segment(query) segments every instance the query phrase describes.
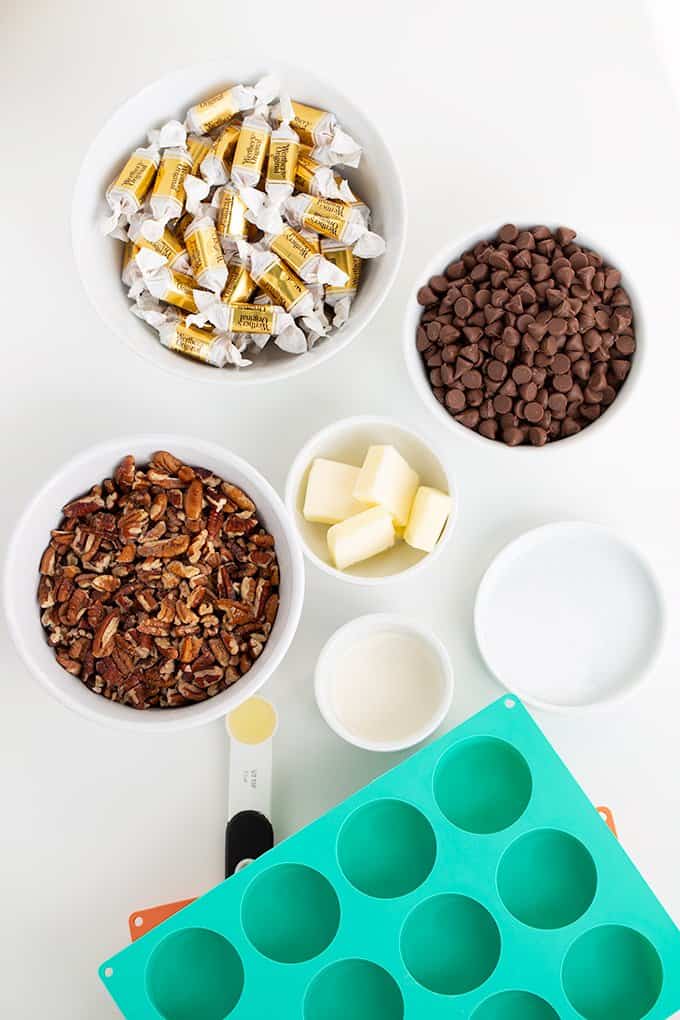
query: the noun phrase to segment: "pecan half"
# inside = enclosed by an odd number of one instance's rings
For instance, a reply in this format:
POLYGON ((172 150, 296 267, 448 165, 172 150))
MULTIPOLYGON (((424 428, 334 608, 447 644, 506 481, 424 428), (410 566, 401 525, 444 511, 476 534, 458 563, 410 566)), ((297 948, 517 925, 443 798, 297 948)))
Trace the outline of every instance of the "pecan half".
POLYGON ((178 535, 170 538, 154 540, 153 541, 141 543, 138 549, 139 555, 146 557, 158 557, 164 559, 173 559, 187 551, 190 543, 189 535, 178 535))
POLYGON ((107 614, 97 627, 94 633, 92 649, 92 653, 95 658, 108 657, 111 653, 113 639, 118 629, 120 618, 119 610, 116 609, 107 614))

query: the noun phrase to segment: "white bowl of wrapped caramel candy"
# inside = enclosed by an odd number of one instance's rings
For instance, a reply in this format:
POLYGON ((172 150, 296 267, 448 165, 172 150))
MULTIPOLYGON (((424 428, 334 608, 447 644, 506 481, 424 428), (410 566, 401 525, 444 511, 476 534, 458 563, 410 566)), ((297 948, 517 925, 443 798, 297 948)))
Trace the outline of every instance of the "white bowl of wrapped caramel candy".
POLYGON ((184 436, 151 434, 119 438, 86 449, 58 469, 33 498, 18 521, 7 554, 4 581, 5 609, 13 641, 28 668, 56 700, 95 722, 149 731, 175 731, 221 718, 255 693, 275 671, 294 637, 304 598, 304 565, 298 537, 283 504, 268 482, 250 465, 218 444, 184 436))
POLYGON ((406 211, 403 187, 395 163, 377 128, 351 100, 307 72, 273 59, 254 65, 237 58, 182 68, 145 88, 116 111, 91 143, 74 190, 71 234, 76 260, 87 295, 112 331, 142 358, 185 378, 221 383, 274 381, 314 367, 347 346, 371 320, 389 291, 399 266, 405 241, 406 211))

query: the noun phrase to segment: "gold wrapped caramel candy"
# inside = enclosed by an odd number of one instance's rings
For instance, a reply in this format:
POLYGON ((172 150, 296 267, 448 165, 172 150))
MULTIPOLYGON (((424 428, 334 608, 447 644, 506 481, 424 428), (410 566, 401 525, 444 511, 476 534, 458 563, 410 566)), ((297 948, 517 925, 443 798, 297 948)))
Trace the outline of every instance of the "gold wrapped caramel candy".
POLYGON ((352 249, 325 238, 321 241, 321 248, 323 255, 348 277, 344 284, 334 285, 329 285, 326 290, 326 300, 332 304, 333 295, 344 296, 353 296, 357 293, 361 270, 361 259, 353 253, 352 249))
POLYGON ((254 95, 252 88, 236 85, 223 90, 203 100, 189 109, 186 116, 187 129, 198 134, 206 134, 229 121, 237 114, 253 105, 254 95))
POLYGON ((184 236, 193 274, 199 286, 214 292, 221 292, 226 284, 227 276, 227 268, 223 253, 214 223, 209 216, 203 216, 193 222, 186 231, 184 236))
POLYGON ((270 145, 265 186, 268 192, 272 189, 268 186, 279 184, 288 184, 292 193, 295 182, 299 148, 299 143, 289 138, 272 138, 270 145))
POLYGON ((222 242, 224 247, 235 249, 237 239, 246 237, 248 232, 248 224, 245 217, 246 207, 236 190, 226 185, 216 194, 217 204, 217 213, 216 228, 218 236, 222 242))
POLYGON ((130 237, 139 247, 146 248, 157 253, 167 260, 170 266, 178 269, 187 264, 187 254, 186 247, 178 237, 166 227, 161 236, 156 240, 151 240, 144 236, 142 229, 143 224, 136 219, 131 223, 129 231, 130 237))
POLYGON ((275 253, 269 252, 270 258, 262 261, 252 259, 251 274, 257 285, 276 303, 283 306, 285 310, 292 313, 303 303, 313 306, 310 291, 301 279, 279 259, 275 253))
POLYGON ((170 321, 162 325, 158 330, 161 344, 168 349, 185 355, 198 361, 218 367, 223 367, 227 359, 225 340, 213 331, 188 325, 184 319, 170 321))
POLYGON ((187 153, 180 149, 166 149, 163 153, 153 187, 151 197, 152 211, 154 207, 154 198, 171 198, 179 204, 181 210, 185 201, 184 181, 192 166, 191 159, 187 153))
POLYGON ((232 178, 239 187, 255 187, 259 182, 268 150, 271 133, 271 128, 261 117, 253 116, 245 118, 237 142, 231 170, 232 178))
POLYGON ((129 219, 139 210, 153 182, 159 162, 159 151, 153 146, 138 148, 133 152, 116 178, 106 191, 106 199, 112 214, 103 223, 104 233, 111 233, 117 228, 120 216, 124 215, 129 219))
POLYGON ((230 162, 236 147, 241 128, 241 123, 237 122, 224 127, 201 162, 199 170, 209 187, 226 183, 228 176, 230 162))
POLYGON ((351 218, 350 209, 346 204, 339 201, 315 197, 311 197, 309 203, 301 221, 304 227, 337 241, 341 241, 351 218))
POLYGON ((184 207, 186 196, 184 182, 191 168, 191 158, 186 150, 181 148, 168 148, 163 152, 151 195, 150 206, 153 220, 145 222, 142 229, 146 237, 152 240, 159 239, 167 222, 180 216, 184 207))
POLYGON ((233 261, 228 264, 228 279, 222 294, 222 301, 227 304, 246 303, 250 301, 257 287, 255 282, 246 268, 241 262, 233 261))
POLYGON ((192 161, 191 169, 191 173, 194 177, 198 174, 202 162, 211 150, 212 146, 212 139, 195 135, 190 135, 187 139, 187 148, 192 161))
POLYGON ((294 112, 294 116, 290 123, 293 129, 304 143, 310 146, 325 144, 335 119, 333 115, 326 111, 292 100, 291 104, 294 112))
POLYGON ((287 227, 270 242, 270 248, 274 252, 302 278, 307 267, 318 258, 318 254, 308 240, 291 227, 287 227))
POLYGON ((158 299, 191 313, 197 313, 197 307, 193 293, 195 286, 194 278, 186 274, 175 272, 168 267, 162 267, 154 275, 154 279, 148 282, 148 287, 151 294, 158 299))

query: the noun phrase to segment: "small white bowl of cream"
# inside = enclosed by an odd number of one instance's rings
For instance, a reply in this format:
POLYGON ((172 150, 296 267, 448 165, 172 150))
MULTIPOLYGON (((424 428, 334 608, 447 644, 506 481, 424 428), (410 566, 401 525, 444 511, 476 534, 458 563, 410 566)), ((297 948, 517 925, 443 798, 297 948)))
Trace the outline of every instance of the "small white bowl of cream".
POLYGON ((377 751, 397 751, 415 746, 433 733, 445 718, 451 705, 454 684, 453 669, 444 645, 429 629, 404 617, 393 614, 369 614, 354 619, 337 630, 326 643, 318 659, 315 674, 315 693, 320 712, 329 726, 343 739, 360 748, 377 751))

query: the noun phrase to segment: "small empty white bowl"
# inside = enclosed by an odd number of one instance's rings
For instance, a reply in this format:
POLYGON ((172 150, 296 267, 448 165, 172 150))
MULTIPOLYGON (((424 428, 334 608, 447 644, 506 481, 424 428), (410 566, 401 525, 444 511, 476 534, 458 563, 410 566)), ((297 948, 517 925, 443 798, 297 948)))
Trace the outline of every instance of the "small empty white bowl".
POLYGON ((298 453, 288 473, 285 489, 285 500, 302 543, 303 550, 308 559, 326 573, 352 583, 371 586, 411 576, 434 562, 441 554, 451 537, 459 507, 459 493, 452 474, 427 440, 418 433, 388 418, 373 416, 357 416, 335 422, 315 434, 298 453), (452 511, 433 552, 426 553, 413 548, 403 541, 399 541, 389 550, 344 570, 337 569, 331 561, 326 538, 328 526, 307 521, 302 513, 310 468, 314 459, 320 457, 361 466, 370 445, 392 444, 419 475, 421 484, 440 489, 452 496, 452 511))
MULTIPOLYGON (((454 687, 454 674, 448 654, 442 642, 430 629, 400 615, 379 613, 361 616, 340 627, 329 639, 320 653, 315 672, 315 695, 320 712, 331 729, 350 744, 368 750, 388 752, 404 750, 420 743, 432 734, 444 720, 451 706, 454 687), (404 721, 403 716, 408 710, 411 695, 404 691, 390 694, 390 702, 383 707, 365 691, 366 711, 371 713, 372 719, 351 729, 340 717, 334 691, 345 658, 375 636, 380 636, 383 640, 408 638, 413 643, 412 648, 421 659, 421 670, 414 677, 414 695, 419 696, 418 688, 425 680, 429 668, 431 689, 421 695, 428 698, 430 710, 422 720, 404 721), (388 719, 386 725, 399 734, 383 738, 366 736, 361 730, 375 728, 392 711, 403 718, 388 719), (404 697, 404 704, 394 704, 394 697, 404 697)), ((354 709, 353 714, 362 712, 360 706, 354 709)))
POLYGON ((139 731, 168 732, 188 728, 225 716, 258 690, 276 669, 292 642, 300 617, 304 595, 304 563, 296 533, 279 496, 261 474, 245 461, 216 443, 178 435, 153 434, 124 437, 92 446, 67 462, 46 482, 29 503, 17 523, 9 545, 4 574, 4 602, 11 635, 24 662, 49 693, 66 706, 92 720, 139 731), (58 664, 41 623, 41 612, 37 601, 38 569, 42 552, 49 542, 50 530, 59 525, 62 506, 111 474, 124 455, 131 453, 139 464, 147 463, 154 450, 168 450, 188 464, 205 467, 242 488, 254 501, 263 524, 274 537, 281 575, 279 610, 267 644, 250 670, 227 690, 201 703, 170 709, 153 708, 143 711, 109 700, 93 692, 58 664))
MULTIPOLYGON (((375 123, 344 95, 300 66, 264 56, 258 47, 254 56, 244 47, 226 49, 222 58, 174 70, 128 99, 102 126, 86 154, 72 197, 72 241, 76 262, 86 293, 100 316, 121 341, 147 361, 178 376, 224 386, 280 380, 320 364, 348 345, 368 324, 388 294, 399 267, 404 248, 407 214, 403 186, 395 162, 375 123), (373 212, 373 228, 386 239, 387 249, 381 257, 363 262, 361 283, 347 324, 301 356, 286 355, 271 342, 251 366, 241 370, 216 369, 163 348, 154 331, 130 312, 130 304, 120 279, 122 242, 101 235, 100 222, 106 212, 105 191, 135 146, 145 144, 147 130, 173 118, 183 119, 187 109, 194 103, 235 82, 252 83, 269 72, 278 75, 285 90, 296 99, 335 112, 341 125, 365 148, 359 168, 342 170, 373 212)), ((96 342, 108 343, 103 335, 96 342)))
POLYGON ((561 522, 531 530, 506 546, 491 563, 479 586, 474 613, 474 626, 479 649, 489 669, 506 688, 537 708, 565 712, 605 705, 625 698, 642 684, 660 650, 664 627, 663 597, 653 572, 635 548, 600 524, 561 522))
MULTIPOLYGON (((576 241, 602 255, 608 263, 622 271, 622 284, 630 298, 634 314, 636 350, 627 379, 613 402, 599 418, 573 436, 547 443, 541 447, 525 444, 510 448, 501 441, 488 439, 458 422, 434 396, 421 354, 416 349, 416 334, 423 308, 417 301, 417 292, 432 276, 443 273, 448 264, 457 259, 481 241, 494 237, 504 222, 513 222, 521 229, 528 229, 538 223, 507 219, 483 226, 448 243, 428 261, 410 287, 403 328, 403 351, 408 371, 417 393, 425 405, 444 428, 459 436, 467 437, 482 448, 507 450, 514 456, 533 456, 573 446, 600 433, 604 427, 612 424, 620 412, 627 408, 637 388, 646 352, 643 312, 638 294, 618 252, 612 253, 608 247, 577 229, 576 241)), ((553 230, 558 223, 547 223, 553 230)))

